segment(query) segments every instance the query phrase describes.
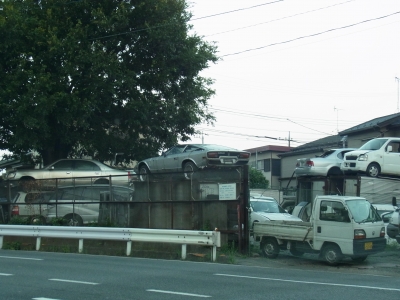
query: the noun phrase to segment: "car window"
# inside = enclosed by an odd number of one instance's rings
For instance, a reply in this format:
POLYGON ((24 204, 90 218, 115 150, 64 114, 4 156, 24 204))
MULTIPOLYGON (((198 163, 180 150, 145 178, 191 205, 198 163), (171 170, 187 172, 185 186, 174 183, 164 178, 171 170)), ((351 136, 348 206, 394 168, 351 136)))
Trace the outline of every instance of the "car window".
POLYGON ((99 171, 101 170, 99 166, 98 167, 95 163, 88 161, 75 161, 75 165, 74 169, 77 171, 99 171))
POLYGON ((320 216, 320 220, 330 221, 343 222, 350 222, 350 218, 348 212, 345 208, 343 204, 344 203, 333 201, 322 201, 321 203, 320 216))
POLYGON ((179 154, 182 153, 184 149, 187 146, 185 145, 178 145, 176 146, 171 148, 164 153, 167 155, 179 154))
POLYGON ((200 148, 196 146, 190 145, 189 145, 185 148, 184 152, 190 152, 198 150, 200 150, 200 148))
POLYGON ((57 191, 57 199, 60 200, 74 200, 81 199, 84 188, 85 187, 77 187, 75 188, 64 188, 57 191))
POLYGON ((53 169, 58 170, 72 170, 72 161, 68 160, 63 160, 58 162, 53 165, 52 166, 53 169))
POLYGON ((107 188, 101 189, 94 187, 89 187, 85 188, 82 195, 82 199, 85 200, 100 200, 100 192, 106 190, 107 190, 107 188))
POLYGON ((358 149, 361 150, 377 150, 381 148, 386 142, 389 139, 373 139, 368 142, 358 149))
POLYGON ((322 154, 319 156, 317 157, 325 158, 329 156, 334 152, 336 151, 334 150, 330 150, 326 151, 322 154))
POLYGON ((396 153, 400 152, 400 141, 392 141, 387 145, 386 150, 387 152, 388 150, 388 146, 392 146, 392 151, 390 152, 396 152, 396 153))
POLYGON ((27 193, 25 197, 25 203, 38 203, 43 202, 47 200, 44 193, 27 193))

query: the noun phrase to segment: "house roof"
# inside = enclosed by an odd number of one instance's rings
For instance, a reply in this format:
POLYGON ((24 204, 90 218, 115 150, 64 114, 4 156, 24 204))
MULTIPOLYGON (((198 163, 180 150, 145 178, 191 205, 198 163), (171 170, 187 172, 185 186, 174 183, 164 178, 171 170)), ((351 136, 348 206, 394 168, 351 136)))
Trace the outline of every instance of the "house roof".
POLYGON ((311 153, 318 152, 322 152, 326 149, 333 148, 342 148, 342 136, 338 135, 332 135, 334 136, 329 136, 307 143, 293 149, 289 152, 284 153, 277 155, 280 157, 294 156, 295 155, 311 153))
POLYGON ((397 113, 389 115, 373 119, 368 121, 352 127, 338 133, 341 135, 353 134, 354 133, 367 130, 374 130, 379 131, 381 128, 389 125, 394 126, 400 126, 400 113, 397 113))
POLYGON ((251 153, 257 153, 269 151, 272 152, 287 152, 294 148, 293 147, 283 146, 271 145, 267 145, 265 146, 258 147, 254 148, 246 149, 243 151, 247 151, 251 153))

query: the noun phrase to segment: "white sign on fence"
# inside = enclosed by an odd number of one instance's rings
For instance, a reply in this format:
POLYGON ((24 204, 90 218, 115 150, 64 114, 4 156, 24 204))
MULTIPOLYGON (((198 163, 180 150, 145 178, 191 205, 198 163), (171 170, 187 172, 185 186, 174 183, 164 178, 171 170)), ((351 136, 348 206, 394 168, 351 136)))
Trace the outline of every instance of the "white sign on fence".
POLYGON ((230 183, 228 184, 219 184, 219 200, 236 200, 236 183, 230 183))

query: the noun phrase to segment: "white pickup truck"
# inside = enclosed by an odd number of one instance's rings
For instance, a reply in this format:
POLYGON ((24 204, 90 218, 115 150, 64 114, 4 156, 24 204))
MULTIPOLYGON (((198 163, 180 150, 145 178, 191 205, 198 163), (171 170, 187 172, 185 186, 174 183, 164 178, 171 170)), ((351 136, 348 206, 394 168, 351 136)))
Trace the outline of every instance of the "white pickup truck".
POLYGON ((385 230, 384 224, 378 213, 365 198, 346 196, 317 196, 312 203, 310 222, 286 221, 262 222, 254 224, 254 237, 256 241, 260 241, 260 245, 263 255, 269 258, 274 258, 278 256, 280 250, 288 249, 294 256, 300 256, 305 253, 316 253, 330 265, 335 265, 341 261, 344 256, 350 257, 355 261, 364 261, 370 255, 383 251, 386 247, 385 230))

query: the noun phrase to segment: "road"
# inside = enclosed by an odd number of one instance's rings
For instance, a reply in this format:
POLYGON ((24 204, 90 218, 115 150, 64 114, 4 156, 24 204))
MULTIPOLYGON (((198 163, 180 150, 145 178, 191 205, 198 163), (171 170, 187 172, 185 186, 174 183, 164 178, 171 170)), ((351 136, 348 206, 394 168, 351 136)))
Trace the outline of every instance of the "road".
POLYGON ((64 253, 0 250, 0 298, 10 300, 32 299, 39 300, 57 299, 62 300, 83 299, 87 300, 114 299, 194 299, 198 298, 231 299, 319 299, 341 300, 346 299, 376 299, 380 298, 393 299, 400 297, 400 285, 399 276, 381 276, 365 274, 361 276, 355 273, 320 270, 305 270, 289 267, 264 267, 256 266, 183 261, 88 255, 64 253))

